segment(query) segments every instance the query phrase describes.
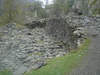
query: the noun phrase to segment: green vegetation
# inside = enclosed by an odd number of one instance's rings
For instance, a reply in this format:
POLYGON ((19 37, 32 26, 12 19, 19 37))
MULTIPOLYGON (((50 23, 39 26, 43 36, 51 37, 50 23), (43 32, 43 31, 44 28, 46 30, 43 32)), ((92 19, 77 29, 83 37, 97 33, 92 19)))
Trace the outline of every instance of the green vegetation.
POLYGON ((53 14, 57 16, 61 15, 62 14, 67 14, 70 9, 71 9, 74 2, 74 0, 54 0, 53 9, 53 14))
POLYGON ((18 4, 17 7, 14 0, 3 0, 2 5, 2 14, 0 16, 0 26, 3 25, 4 25, 15 20, 16 16, 18 16, 20 9, 18 9, 18 4))
POLYGON ((94 0, 90 3, 90 7, 91 6, 95 5, 98 0, 94 0))
POLYGON ((8 70, 3 70, 5 71, 0 71, 0 75, 12 75, 12 72, 8 70))
POLYGON ((4 16, 0 16, 0 26, 7 24, 7 18, 4 16))
POLYGON ((43 2, 36 0, 31 1, 31 2, 27 0, 0 0, 0 25, 4 25, 10 22, 15 22, 19 24, 23 25, 28 21, 30 21, 34 19, 41 18, 45 18, 49 17, 58 16, 56 17, 61 16, 68 15, 68 13, 73 11, 74 12, 76 13, 81 12, 83 16, 84 15, 99 15, 100 13, 100 7, 98 7, 100 3, 100 0, 75 0, 77 1, 73 0, 53 0, 53 3, 52 4, 48 4, 48 3, 48 0, 46 0, 47 2, 46 2, 47 4, 45 5, 44 6, 43 2))
POLYGON ((100 4, 100 1, 96 0, 92 0, 94 1, 90 1, 90 6, 92 14, 92 15, 96 16, 94 15, 100 14, 100 7, 99 9, 98 4, 100 4))
POLYGON ((65 55, 66 56, 60 57, 58 57, 53 59, 47 60, 48 63, 49 64, 37 70, 33 70, 24 74, 25 75, 66 75, 76 66, 78 66, 78 64, 83 56, 85 55, 88 49, 88 48, 90 41, 91 40, 87 39, 86 40, 82 46, 81 46, 76 50, 71 51, 70 53, 65 55))

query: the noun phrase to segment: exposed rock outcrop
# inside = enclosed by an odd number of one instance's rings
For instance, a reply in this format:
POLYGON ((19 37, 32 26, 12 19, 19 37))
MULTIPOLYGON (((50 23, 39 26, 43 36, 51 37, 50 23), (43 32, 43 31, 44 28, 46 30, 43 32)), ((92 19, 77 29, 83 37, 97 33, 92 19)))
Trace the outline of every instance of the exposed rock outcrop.
POLYGON ((46 61, 47 58, 51 58, 65 55, 69 50, 74 48, 78 46, 82 41, 80 40, 83 40, 85 36, 84 28, 86 28, 83 26, 91 22, 85 22, 88 21, 84 18, 86 17, 77 17, 75 18, 71 17, 67 17, 65 18, 60 18, 46 19, 42 20, 34 21, 31 23, 25 24, 29 26, 22 28, 17 28, 16 24, 8 24, 2 27, 0 27, 0 70, 6 69, 10 69, 13 71, 14 75, 21 75, 26 71, 27 71, 31 69, 37 69, 47 64, 46 61))
POLYGON ((66 51, 64 47, 60 42, 56 41, 48 36, 43 28, 35 28, 31 30, 27 28, 23 28, 23 29, 16 28, 16 25, 14 24, 9 24, 5 26, 0 29, 0 33, 2 33, 2 36, 0 36, 0 70, 7 69, 11 69, 14 73, 14 75, 21 75, 21 73, 31 69, 33 69, 31 68, 36 69, 42 67, 44 65, 46 65, 46 61, 44 61, 48 58, 52 58, 58 56, 62 56, 67 53, 66 52, 66 51), (20 67, 20 70, 23 70, 21 71, 19 71, 19 70, 20 67), (58 43, 60 44, 57 44, 58 43))

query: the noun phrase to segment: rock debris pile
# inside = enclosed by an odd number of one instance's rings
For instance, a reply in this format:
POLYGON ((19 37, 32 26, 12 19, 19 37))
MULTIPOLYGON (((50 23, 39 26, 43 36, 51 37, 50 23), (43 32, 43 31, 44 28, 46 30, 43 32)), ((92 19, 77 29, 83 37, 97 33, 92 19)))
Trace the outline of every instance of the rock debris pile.
MULTIPOLYGON (((84 30, 86 24, 83 23, 89 23, 85 21, 89 21, 82 17, 75 17, 78 19, 75 19, 71 17, 68 17, 64 19, 59 18, 57 19, 55 18, 51 19, 47 19, 38 21, 34 21, 31 23, 25 24, 29 26, 26 27, 26 26, 22 28, 18 28, 16 24, 14 23, 8 24, 4 26, 0 27, 0 70, 9 69, 15 74, 13 75, 21 75, 25 72, 32 69, 37 69, 47 64, 46 61, 46 59, 56 57, 62 56, 66 54, 69 50, 78 47, 81 43, 82 41, 85 37, 86 36, 84 30)), ((90 21, 89 22, 90 24, 90 21)))

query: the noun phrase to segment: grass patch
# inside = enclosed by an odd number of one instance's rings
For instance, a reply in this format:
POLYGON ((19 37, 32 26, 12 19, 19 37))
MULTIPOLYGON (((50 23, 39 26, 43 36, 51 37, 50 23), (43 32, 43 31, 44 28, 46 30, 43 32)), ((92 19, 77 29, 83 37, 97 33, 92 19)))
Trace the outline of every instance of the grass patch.
POLYGON ((25 75, 66 75, 70 72, 71 72, 73 68, 77 66, 81 59, 86 53, 87 52, 90 41, 91 40, 87 39, 86 40, 82 46, 81 46, 76 50, 74 50, 64 56, 55 58, 48 60, 47 59, 48 65, 45 66, 37 70, 33 70, 24 74, 25 75))
POLYGON ((7 70, 3 70, 5 71, 0 71, 0 75, 13 75, 11 71, 7 70))

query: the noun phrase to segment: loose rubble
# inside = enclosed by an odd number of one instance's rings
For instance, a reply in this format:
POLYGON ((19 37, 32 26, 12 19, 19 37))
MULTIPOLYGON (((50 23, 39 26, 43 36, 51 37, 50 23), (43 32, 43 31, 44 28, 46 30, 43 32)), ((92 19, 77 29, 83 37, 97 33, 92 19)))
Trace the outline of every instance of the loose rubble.
POLYGON ((13 75, 22 75, 23 73, 32 69, 36 70, 47 64, 46 61, 46 59, 51 58, 62 56, 69 52, 69 46, 73 48, 72 46, 78 46, 76 47, 80 46, 80 45, 86 37, 87 32, 88 34, 87 30, 95 27, 96 29, 96 31, 90 31, 94 32, 93 35, 95 34, 97 35, 100 30, 100 19, 95 19, 91 17, 71 17, 67 16, 65 19, 67 24, 62 24, 62 25, 66 27, 67 28, 64 28, 67 36, 62 38, 61 40, 61 35, 63 34, 62 30, 63 30, 62 26, 59 30, 59 26, 61 26, 61 24, 62 23, 56 23, 57 22, 49 23, 53 20, 49 19, 44 21, 33 21, 33 23, 27 24, 25 25, 31 25, 28 27, 18 28, 15 23, 4 25, 6 26, 0 27, 0 70, 9 69, 15 74, 13 75), (53 28, 53 24, 54 26, 57 24, 57 25, 59 24, 58 28, 53 28), (54 30, 52 34, 48 27, 50 28, 50 27, 54 30), (69 31, 70 29, 66 26, 64 25, 69 25, 69 27, 71 27, 71 32, 69 31), (70 45, 66 44, 66 43, 70 43, 68 42, 72 43, 70 45), (59 31, 61 31, 62 32, 60 36, 59 31), (71 40, 68 39, 71 38, 75 38, 71 40), (64 42, 65 40, 70 40, 65 42, 64 42), (57 30, 55 33, 55 29, 57 29, 57 30), (48 25, 52 24, 51 26, 48 25), (71 35, 69 35, 70 32, 71 35), (67 34, 68 33, 68 36, 67 34), (56 35, 58 36, 55 36, 56 35))

